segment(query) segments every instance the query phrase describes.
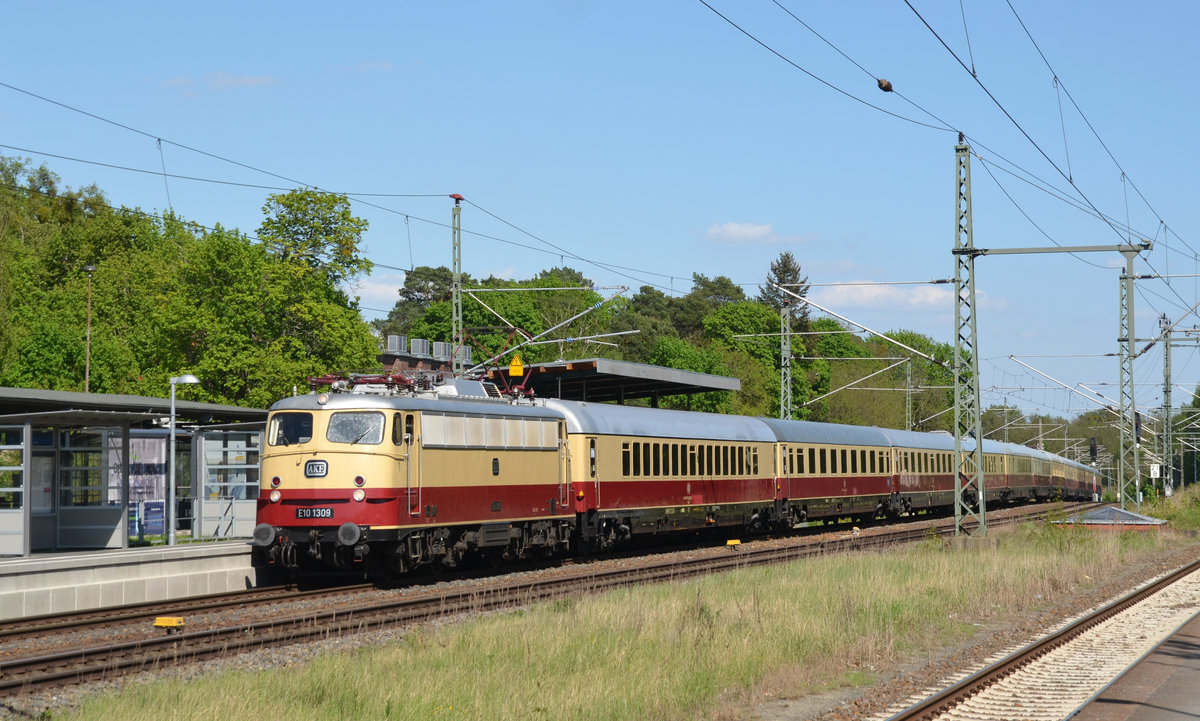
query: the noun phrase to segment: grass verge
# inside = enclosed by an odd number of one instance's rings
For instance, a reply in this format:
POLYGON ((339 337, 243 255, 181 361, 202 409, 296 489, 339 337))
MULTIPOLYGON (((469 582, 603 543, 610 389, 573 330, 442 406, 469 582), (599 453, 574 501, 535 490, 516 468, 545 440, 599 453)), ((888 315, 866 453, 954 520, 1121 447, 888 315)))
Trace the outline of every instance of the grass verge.
MULTIPOLYGON (((1035 523, 1010 532, 994 532, 994 542, 953 550, 934 540, 904 551, 833 557, 734 572, 683 583, 616 591, 407 632, 399 643, 321 656, 311 663, 262 671, 229 671, 195 680, 169 680, 128 687, 123 693, 95 697, 65 717, 73 719, 176 719, 226 721, 233 719, 631 719, 729 718, 757 700, 798 696, 835 687, 874 683, 876 668, 967 637, 982 626, 1012 616, 1033 613, 1113 573, 1120 564, 1147 558, 1182 541, 1174 534, 1095 534, 1082 529, 1035 523)), ((1177 493, 1174 503, 1196 506, 1195 527, 1200 527, 1200 495, 1177 493)))

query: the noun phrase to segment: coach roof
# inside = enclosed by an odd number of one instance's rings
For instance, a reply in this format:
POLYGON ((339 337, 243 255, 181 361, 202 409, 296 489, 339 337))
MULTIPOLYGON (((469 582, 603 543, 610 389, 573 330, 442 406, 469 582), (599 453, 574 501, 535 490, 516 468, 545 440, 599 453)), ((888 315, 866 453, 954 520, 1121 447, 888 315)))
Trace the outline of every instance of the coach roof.
POLYGON ((887 438, 879 428, 874 427, 762 418, 761 421, 772 429, 778 441, 790 443, 811 443, 843 445, 886 447, 890 445, 887 438))
POLYGON ((706 439, 720 441, 744 441, 775 442, 775 436, 761 420, 742 416, 659 409, 641 407, 546 399, 547 407, 561 412, 566 418, 568 432, 583 434, 640 436, 650 438, 706 439))

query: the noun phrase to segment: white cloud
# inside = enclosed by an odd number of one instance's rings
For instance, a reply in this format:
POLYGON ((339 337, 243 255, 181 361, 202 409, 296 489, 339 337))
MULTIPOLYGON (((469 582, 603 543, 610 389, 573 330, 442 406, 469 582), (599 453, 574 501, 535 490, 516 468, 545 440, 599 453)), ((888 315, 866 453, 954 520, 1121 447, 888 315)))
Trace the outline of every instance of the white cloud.
POLYGON ((393 70, 393 66, 390 60, 372 60, 358 63, 353 69, 358 72, 365 72, 378 71, 389 72, 393 70))
MULTIPOLYGON (((847 285, 819 286, 811 289, 810 294, 814 301, 840 314, 845 314, 842 309, 860 309, 898 311, 917 313, 944 313, 954 316, 954 284, 886 285, 851 285, 854 281, 846 281, 847 285)), ((979 310, 997 311, 1007 309, 1009 305, 1006 298, 994 298, 982 291, 977 291, 976 304, 979 310)))
POLYGON ((511 280, 515 278, 517 272, 514 266, 510 266, 500 269, 487 271, 487 275, 479 276, 483 278, 490 276, 500 279, 511 280))
POLYGON ((712 225, 706 232, 705 237, 711 241, 723 243, 776 245, 802 243, 812 241, 815 236, 802 237, 794 236, 780 236, 774 230, 771 224, 743 223, 730 222, 712 225))
POLYGON ((280 79, 266 75, 260 76, 253 76, 249 75, 235 76, 222 72, 218 72, 208 76, 208 82, 211 87, 218 89, 271 86, 280 84, 280 79))
POLYGON ((347 289, 352 297, 356 296, 360 299, 361 314, 365 319, 385 318, 391 309, 399 298, 399 290, 404 284, 404 274, 378 274, 359 279, 347 289))

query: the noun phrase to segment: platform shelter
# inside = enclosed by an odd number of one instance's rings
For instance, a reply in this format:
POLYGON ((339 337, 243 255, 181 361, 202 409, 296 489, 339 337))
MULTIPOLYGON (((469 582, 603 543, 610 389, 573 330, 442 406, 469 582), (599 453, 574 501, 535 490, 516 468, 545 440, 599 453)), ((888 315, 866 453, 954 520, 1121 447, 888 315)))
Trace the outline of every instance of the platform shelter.
MULTIPOLYGON (((166 398, 8 388, 0 388, 0 556, 27 556, 34 552, 128 547, 130 537, 146 531, 164 533, 165 491, 170 403, 166 398), (145 524, 156 521, 159 527, 147 529, 145 524)), ((223 527, 229 536, 253 520, 252 502, 257 490, 259 436, 266 418, 266 410, 175 400, 177 448, 176 482, 176 525, 197 534, 218 535, 223 527)))

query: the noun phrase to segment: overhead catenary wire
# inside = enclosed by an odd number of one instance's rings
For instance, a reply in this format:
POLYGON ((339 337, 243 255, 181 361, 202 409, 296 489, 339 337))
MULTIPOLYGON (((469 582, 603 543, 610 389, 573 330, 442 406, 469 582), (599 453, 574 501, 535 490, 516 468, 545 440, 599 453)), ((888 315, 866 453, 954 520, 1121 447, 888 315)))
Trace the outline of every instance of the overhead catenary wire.
POLYGON ((955 132, 953 128, 945 125, 937 126, 904 116, 869 102, 823 79, 792 60, 748 31, 712 6, 705 0, 697 0, 703 5, 731 26, 784 62, 837 93, 868 107, 900 120, 933 130, 955 132))

